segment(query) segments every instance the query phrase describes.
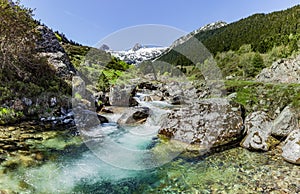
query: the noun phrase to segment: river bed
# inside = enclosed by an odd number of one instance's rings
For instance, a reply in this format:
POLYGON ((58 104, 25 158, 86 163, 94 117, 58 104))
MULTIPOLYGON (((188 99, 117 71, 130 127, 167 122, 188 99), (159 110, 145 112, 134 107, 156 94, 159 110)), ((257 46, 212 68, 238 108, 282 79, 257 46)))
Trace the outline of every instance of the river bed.
MULTIPOLYGON (((167 105, 153 102, 146 105, 151 107, 152 115, 145 124, 137 126, 119 126, 116 122, 121 115, 107 115, 111 123, 102 125, 87 131, 82 131, 82 141, 73 146, 69 146, 59 151, 48 148, 49 159, 32 166, 21 165, 8 169, 3 164, 0 168, 0 192, 5 193, 123 193, 251 193, 300 193, 300 166, 290 164, 282 160, 279 148, 263 153, 251 152, 238 146, 205 156, 199 156, 184 154, 180 151, 161 157, 160 155, 165 154, 167 149, 162 149, 157 153, 157 148, 168 144, 157 138, 157 132, 159 128, 159 121, 168 110, 167 105)), ((63 139, 66 144, 73 139, 63 139)), ((60 140, 53 140, 54 143, 60 140)))

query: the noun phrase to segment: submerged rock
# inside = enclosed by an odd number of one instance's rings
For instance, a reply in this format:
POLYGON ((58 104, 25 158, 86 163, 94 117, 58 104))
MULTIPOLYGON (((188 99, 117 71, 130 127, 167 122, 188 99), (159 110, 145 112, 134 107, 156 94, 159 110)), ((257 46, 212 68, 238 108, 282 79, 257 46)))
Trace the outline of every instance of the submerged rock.
POLYGON ((188 107, 176 109, 172 110, 166 117, 167 118, 162 121, 162 125, 159 131, 159 134, 166 136, 170 138, 191 144, 199 144, 201 147, 209 149, 209 148, 227 144, 232 142, 237 139, 242 135, 243 124, 243 120, 241 114, 240 107, 235 107, 230 104, 228 100, 219 98, 214 99, 209 99, 203 100, 195 104, 188 107))
POLYGON ((286 140, 285 140, 284 144, 282 148, 282 155, 285 160, 292 163, 296 164, 300 164, 300 129, 297 129, 290 133, 286 140))
POLYGON ((274 142, 279 143, 271 136, 272 124, 271 120, 267 114, 267 113, 260 111, 249 114, 246 118, 245 121, 245 130, 247 134, 245 138, 242 140, 241 145, 243 147, 252 150, 257 150, 268 151, 273 144, 274 142))
POLYGON ((97 116, 101 124, 105 123, 109 123, 109 120, 105 117, 99 114, 97 114, 97 116))
POLYGON ((298 123, 296 115, 291 109, 288 105, 274 121, 273 124, 272 131, 272 135, 276 136, 285 137, 293 131, 297 129, 298 129, 298 123))
POLYGON ((117 122, 122 125, 127 124, 125 125, 135 124, 139 124, 145 122, 148 117, 149 117, 150 113, 150 109, 147 107, 134 107, 129 109, 121 116, 117 122))

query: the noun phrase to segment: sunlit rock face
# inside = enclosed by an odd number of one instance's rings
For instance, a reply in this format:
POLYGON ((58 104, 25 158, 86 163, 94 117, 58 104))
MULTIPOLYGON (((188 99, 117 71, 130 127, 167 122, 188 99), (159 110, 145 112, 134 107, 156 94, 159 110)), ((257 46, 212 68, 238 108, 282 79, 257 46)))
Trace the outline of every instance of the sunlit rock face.
POLYGON ((293 109, 289 106, 288 106, 283 109, 283 110, 279 115, 273 122, 272 131, 272 135, 282 137, 286 137, 293 131, 299 128, 297 117, 297 115, 293 109))
POLYGON ((300 55, 293 59, 282 59, 273 63, 271 67, 263 69, 261 73, 256 77, 257 81, 265 82, 284 83, 300 83, 300 55))
POLYGON ((272 140, 271 133, 272 128, 272 124, 271 120, 267 114, 267 113, 260 111, 256 112, 254 112, 248 115, 245 120, 245 130, 247 134, 246 136, 241 143, 241 146, 248 149, 253 150, 267 151, 270 149, 272 140))
POLYGON ((118 120, 118 124, 123 125, 131 125, 144 123, 149 116, 150 114, 150 109, 147 107, 134 107, 129 109, 124 113, 122 115, 118 120))
POLYGON ((162 125, 158 133, 173 139, 181 141, 192 144, 199 144, 204 147, 209 148, 227 144, 235 140, 241 136, 242 132, 243 124, 243 120, 241 116, 241 111, 239 106, 234 106, 230 104, 228 100, 224 99, 217 98, 213 99, 209 99, 200 101, 200 102, 185 108, 174 109, 167 115, 166 119, 162 121, 162 125))
POLYGON ((295 164, 300 164, 300 129, 299 129, 290 133, 283 145, 282 150, 282 155, 285 160, 295 164))

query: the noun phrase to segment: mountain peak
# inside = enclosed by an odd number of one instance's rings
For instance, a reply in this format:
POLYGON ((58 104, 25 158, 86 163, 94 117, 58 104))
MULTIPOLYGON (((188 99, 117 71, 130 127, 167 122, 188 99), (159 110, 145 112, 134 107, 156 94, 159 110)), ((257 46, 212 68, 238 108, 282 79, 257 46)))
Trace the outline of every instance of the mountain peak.
POLYGON ((139 43, 136 43, 132 49, 134 51, 136 51, 144 47, 139 43))
POLYGON ((104 44, 100 46, 99 49, 105 51, 111 50, 110 49, 110 47, 108 45, 104 44))
POLYGON ((147 60, 151 60, 156 58, 162 54, 162 53, 168 48, 159 46, 151 45, 143 45, 139 43, 136 43, 133 48, 129 50, 119 51, 109 51, 112 55, 128 63, 129 64, 138 64, 142 62, 147 60))
POLYGON ((200 32, 201 31, 205 31, 212 30, 223 27, 227 25, 227 23, 223 21, 216 21, 218 22, 214 22, 206 25, 202 27, 197 30, 193 31, 196 33, 200 32))
POLYGON ((217 29, 223 27, 227 25, 227 23, 223 21, 216 21, 218 22, 214 22, 206 25, 182 37, 181 37, 175 41, 173 43, 170 48, 171 49, 187 41, 196 34, 197 34, 202 31, 207 31, 217 29))

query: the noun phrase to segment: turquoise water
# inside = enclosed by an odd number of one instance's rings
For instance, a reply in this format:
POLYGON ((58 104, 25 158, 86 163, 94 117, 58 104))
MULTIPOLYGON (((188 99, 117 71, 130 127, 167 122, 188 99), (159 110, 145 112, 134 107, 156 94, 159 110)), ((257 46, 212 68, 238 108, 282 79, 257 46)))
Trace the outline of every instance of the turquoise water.
POLYGON ((54 161, 49 161, 39 167, 29 168, 20 168, 12 172, 6 174, 6 176, 1 178, 1 189, 7 189, 11 191, 16 191, 20 193, 285 193, 296 193, 300 191, 300 167, 283 161, 275 150, 269 153, 260 153, 250 152, 244 149, 238 147, 208 156, 204 157, 194 157, 188 158, 182 155, 163 165, 152 169, 142 170, 128 170, 115 167, 101 160, 91 151, 83 145, 79 148, 67 151, 61 153, 61 156, 54 161))
POLYGON ((50 160, 45 161, 37 166, 33 167, 22 166, 10 170, 0 167, 0 190, 10 193, 114 193, 216 193, 300 193, 300 166, 293 165, 283 161, 280 155, 280 149, 275 149, 266 153, 249 152, 248 150, 237 147, 208 155, 202 156, 192 153, 183 153, 180 149, 174 152, 170 147, 170 143, 161 141, 157 137, 157 131, 159 127, 159 122, 166 111, 165 105, 161 104, 150 103, 153 114, 144 125, 136 126, 117 126, 116 121, 120 115, 112 115, 108 117, 112 122, 86 131, 82 131, 83 141, 80 145, 67 147, 62 151, 53 151, 49 150, 50 160))
MULTIPOLYGON (((204 157, 193 157, 189 158, 184 155, 180 155, 164 165, 155 168, 144 170, 132 170, 116 167, 108 163, 104 162, 100 159, 84 145, 83 146, 62 152, 56 160, 52 161, 48 161, 41 166, 29 168, 19 168, 14 171, 6 173, 0 180, 1 190, 8 190, 23 193, 273 193, 296 193, 300 191, 300 167, 285 162, 281 159, 276 150, 269 153, 260 153, 250 152, 244 149, 238 147, 208 156, 204 157)), ((147 143, 148 146, 152 147, 156 140, 147 143)), ((118 161, 122 164, 122 159, 118 161)))

